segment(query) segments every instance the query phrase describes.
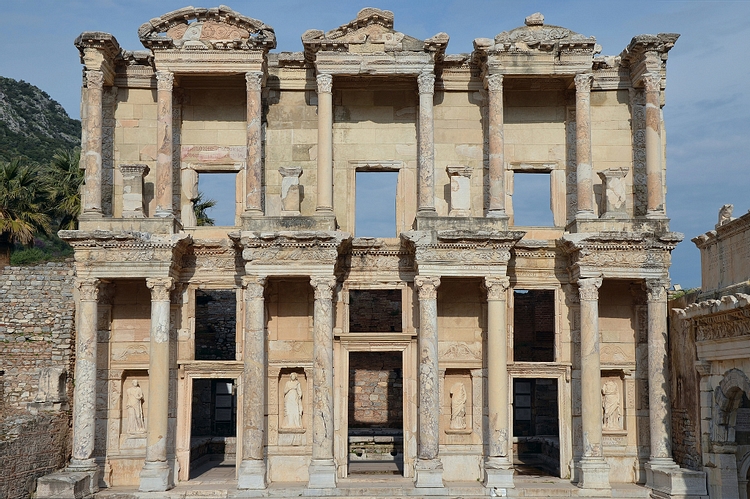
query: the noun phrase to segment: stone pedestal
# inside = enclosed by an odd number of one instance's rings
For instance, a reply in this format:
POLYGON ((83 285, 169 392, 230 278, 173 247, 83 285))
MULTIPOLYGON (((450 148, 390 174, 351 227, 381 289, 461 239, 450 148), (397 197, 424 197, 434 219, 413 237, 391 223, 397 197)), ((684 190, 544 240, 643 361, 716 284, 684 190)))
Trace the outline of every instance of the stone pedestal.
POLYGON ((577 209, 576 218, 588 219, 597 218, 594 208, 592 161, 591 121, 590 108, 590 93, 593 75, 587 73, 576 75, 575 79, 576 93, 576 162, 577 209))
POLYGON ((301 189, 299 179, 303 170, 299 167, 283 167, 278 170, 282 177, 281 192, 281 216, 300 216, 301 189))
POLYGON ((174 217, 172 192, 173 186, 173 128, 172 103, 174 74, 169 71, 158 70, 156 74, 157 80, 157 149, 155 195, 156 206, 155 217, 174 217))
POLYGON ((333 79, 331 74, 318 74, 317 79, 318 111, 318 137, 317 160, 317 200, 316 213, 333 213, 333 165, 332 161, 333 147, 332 127, 333 123, 332 87, 333 79))
POLYGON ((244 210, 246 215, 255 216, 263 214, 262 203, 262 142, 261 138, 262 104, 261 93, 264 74, 260 72, 249 72, 245 74, 246 80, 246 118, 247 122, 246 133, 246 143, 247 149, 245 180, 245 205, 244 210))
POLYGON ((601 218, 606 219, 628 219, 626 202, 627 190, 624 180, 630 170, 626 168, 613 168, 598 172, 598 176, 602 179, 604 193, 605 211, 601 218))
POLYGON ((122 218, 145 218, 145 207, 143 195, 143 179, 149 172, 148 166, 144 164, 121 164, 119 168, 123 176, 122 213, 122 218))
MULTIPOLYGON (((651 490, 651 497, 658 499, 664 498, 675 499, 708 499, 708 493, 706 487, 706 476, 704 472, 682 469, 674 463, 661 464, 648 462, 645 466, 646 476, 648 486, 651 490)), ((726 491, 722 489, 721 497, 738 497, 738 491, 734 486, 737 482, 736 457, 732 454, 727 456, 735 468, 729 474, 732 478, 732 486, 726 491)))
POLYGON ((433 105, 435 74, 424 72, 417 77, 419 92, 418 148, 417 162, 418 166, 418 199, 417 216, 436 216, 434 185, 434 120, 433 105))
POLYGON ((450 179, 450 207, 449 216, 454 217, 467 217, 471 215, 471 180, 472 168, 465 166, 449 166, 446 169, 450 179))
POLYGON ((66 470, 49 474, 38 479, 36 483, 36 492, 34 497, 37 499, 86 499, 93 498, 95 493, 99 490, 97 485, 98 481, 98 472, 75 472, 66 470))

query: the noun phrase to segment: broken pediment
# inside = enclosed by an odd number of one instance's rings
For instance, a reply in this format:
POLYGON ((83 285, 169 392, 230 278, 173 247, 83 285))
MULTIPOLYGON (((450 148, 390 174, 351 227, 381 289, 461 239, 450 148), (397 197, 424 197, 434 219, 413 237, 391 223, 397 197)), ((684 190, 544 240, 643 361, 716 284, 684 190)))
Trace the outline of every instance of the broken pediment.
POLYGON ((139 37, 144 46, 150 49, 217 50, 237 49, 241 50, 256 49, 269 50, 276 47, 276 40, 274 30, 260 21, 242 15, 223 5, 211 9, 187 7, 170 12, 143 24, 138 31, 139 37))

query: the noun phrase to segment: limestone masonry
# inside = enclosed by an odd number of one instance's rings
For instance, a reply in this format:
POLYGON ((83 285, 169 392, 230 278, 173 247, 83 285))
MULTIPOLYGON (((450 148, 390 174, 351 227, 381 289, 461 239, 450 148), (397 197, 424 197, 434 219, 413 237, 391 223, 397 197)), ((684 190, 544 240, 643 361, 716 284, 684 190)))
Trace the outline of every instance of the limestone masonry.
POLYGON ((369 7, 333 31, 306 30, 300 52, 275 52, 275 29, 223 6, 210 9, 187 7, 145 22, 137 31, 146 51, 125 51, 108 32, 83 32, 76 41, 84 67, 82 161, 86 174, 79 230, 60 232, 75 249, 77 325, 72 457, 64 470, 38 480, 37 497, 112 496, 167 491, 187 481, 215 457, 236 467, 236 481, 214 486, 226 495, 381 495, 385 492, 344 486, 372 468, 396 473, 398 495, 523 495, 518 466, 557 476, 570 496, 699 497, 705 494, 705 474, 680 467, 673 461, 666 343, 670 253, 683 236, 670 231, 665 204, 665 139, 661 108, 665 103, 666 61, 678 34, 639 35, 617 56, 602 56, 594 38, 548 24, 540 13, 527 17, 523 26, 498 33, 478 33, 471 54, 448 54, 446 32, 421 40, 394 30, 394 13, 369 7), (365 173, 396 175, 391 238, 357 237, 355 196, 365 173), (216 173, 233 180, 234 188, 222 202, 235 206, 233 226, 198 226, 194 208, 201 180, 216 173), (549 207, 549 226, 518 226, 520 185, 533 176, 549 183, 537 202, 549 207))

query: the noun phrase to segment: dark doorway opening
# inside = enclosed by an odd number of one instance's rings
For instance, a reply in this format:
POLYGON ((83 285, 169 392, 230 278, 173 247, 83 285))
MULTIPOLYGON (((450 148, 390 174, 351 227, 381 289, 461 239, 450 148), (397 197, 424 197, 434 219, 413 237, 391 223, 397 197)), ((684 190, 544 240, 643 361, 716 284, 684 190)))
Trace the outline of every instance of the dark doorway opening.
POLYGON ((558 393, 557 380, 541 378, 533 379, 514 379, 513 388, 513 429, 516 472, 520 474, 532 474, 560 476, 559 414, 558 409, 558 393))
POLYGON ((234 474, 236 455, 236 428, 237 408, 236 385, 234 379, 193 379, 190 464, 190 480, 199 478, 203 481, 212 478, 219 480, 227 478, 226 474, 232 474, 230 479, 234 479, 234 474))
POLYGON ((350 352, 349 357, 348 433, 348 474, 386 474, 403 475, 403 376, 401 352, 350 352))
POLYGON ((555 358, 554 344, 555 340, 555 317, 554 290, 524 290, 516 289, 514 295, 514 360, 524 362, 554 362, 555 358))
POLYGON ((236 310, 237 306, 236 291, 231 289, 223 290, 196 290, 195 325, 195 360, 235 360, 236 354, 236 310))

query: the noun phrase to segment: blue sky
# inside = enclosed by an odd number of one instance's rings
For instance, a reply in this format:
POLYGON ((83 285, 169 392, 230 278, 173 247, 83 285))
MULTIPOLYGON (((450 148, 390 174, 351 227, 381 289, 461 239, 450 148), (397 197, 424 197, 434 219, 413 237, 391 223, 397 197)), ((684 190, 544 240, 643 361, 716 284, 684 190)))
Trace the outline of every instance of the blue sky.
MULTIPOLYGON (((489 37, 521 25, 526 15, 539 11, 545 15, 545 23, 563 26, 588 36, 595 36, 605 55, 618 55, 634 35, 646 33, 676 32, 682 35, 669 56, 665 114, 668 145, 667 208, 673 230, 685 233, 686 239, 673 253, 672 281, 686 288, 700 285, 699 252, 689 239, 714 228, 720 207, 725 203, 734 203, 736 217, 750 210, 750 90, 750 57, 747 52, 750 39, 750 1, 561 1, 502 1, 480 0, 444 1, 372 1, 294 0, 239 1, 222 0, 241 13, 261 20, 276 30, 279 51, 300 51, 300 34, 311 28, 330 30, 354 18, 359 9, 370 5, 395 11, 395 29, 421 39, 443 31, 451 36, 447 53, 470 53, 474 37, 489 37)), ((0 75, 29 82, 43 89, 63 105, 72 117, 79 117, 81 68, 73 40, 83 30, 112 32, 124 49, 135 50, 143 48, 137 37, 138 26, 152 18, 186 5, 190 0, 16 0, 3 3, 4 24, 0 36, 0 75)))

